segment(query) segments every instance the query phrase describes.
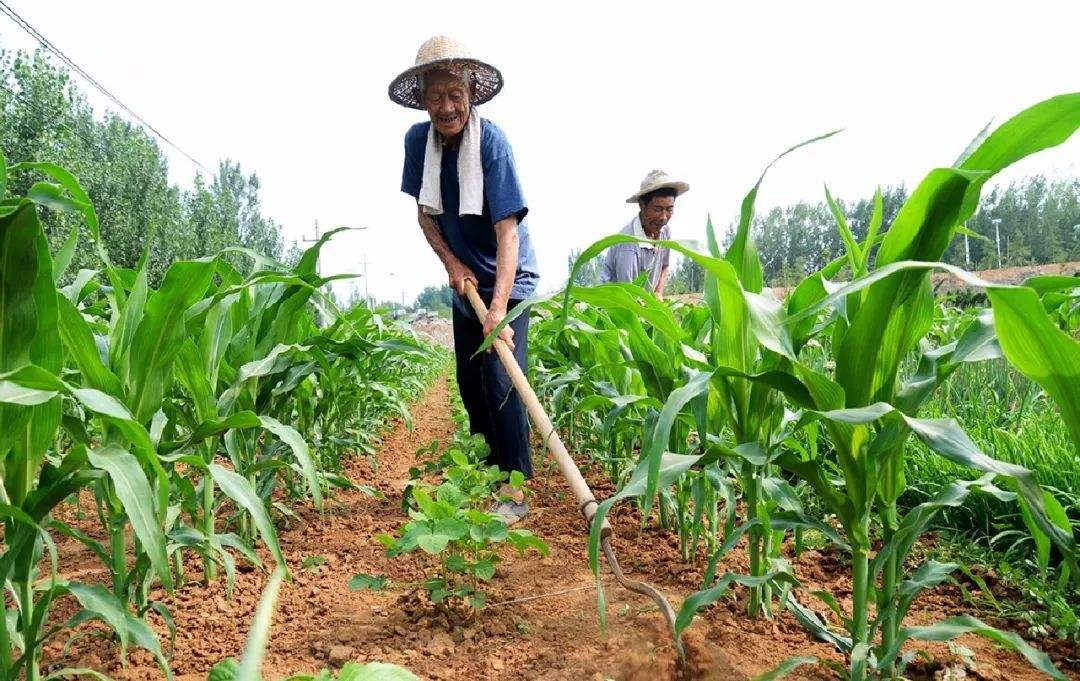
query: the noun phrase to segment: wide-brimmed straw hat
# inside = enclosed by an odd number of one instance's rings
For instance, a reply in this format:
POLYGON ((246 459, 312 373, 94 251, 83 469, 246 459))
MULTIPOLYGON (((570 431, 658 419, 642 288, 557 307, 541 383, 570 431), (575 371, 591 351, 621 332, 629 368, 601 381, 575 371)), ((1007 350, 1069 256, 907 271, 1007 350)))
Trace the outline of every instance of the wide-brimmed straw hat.
POLYGON ((665 188, 673 188, 676 192, 676 196, 683 194, 689 190, 689 184, 685 182, 674 180, 667 175, 664 171, 658 170, 653 170, 649 172, 641 183, 639 191, 631 196, 625 201, 628 203, 637 203, 642 196, 658 189, 665 188))
POLYGON ((406 107, 417 109, 424 109, 422 98, 420 79, 423 73, 440 67, 455 72, 462 68, 469 73, 473 92, 472 105, 479 105, 491 100, 503 87, 503 78, 498 69, 471 56, 467 49, 460 43, 446 36, 435 36, 423 43, 417 54, 414 66, 404 71, 391 82, 388 92, 391 100, 406 107))

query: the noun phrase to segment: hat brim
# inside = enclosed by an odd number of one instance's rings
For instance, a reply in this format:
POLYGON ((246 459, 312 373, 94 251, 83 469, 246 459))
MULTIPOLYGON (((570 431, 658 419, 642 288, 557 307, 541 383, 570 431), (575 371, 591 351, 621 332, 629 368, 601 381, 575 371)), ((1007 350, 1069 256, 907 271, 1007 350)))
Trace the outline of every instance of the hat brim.
POLYGON ((625 201, 628 203, 638 203, 640 198, 644 195, 659 189, 668 188, 676 189, 676 196, 680 196, 688 191, 690 187, 688 183, 679 181, 669 181, 656 184, 641 190, 630 197, 625 201))
POLYGON ((445 66, 466 65, 473 71, 474 77, 472 85, 474 89, 473 105, 480 105, 493 99, 503 88, 503 78, 498 69, 480 60, 469 58, 448 58, 436 60, 415 66, 403 72, 392 81, 388 89, 389 96, 392 101, 408 108, 422 110, 426 109, 421 100, 419 77, 425 72, 445 66))

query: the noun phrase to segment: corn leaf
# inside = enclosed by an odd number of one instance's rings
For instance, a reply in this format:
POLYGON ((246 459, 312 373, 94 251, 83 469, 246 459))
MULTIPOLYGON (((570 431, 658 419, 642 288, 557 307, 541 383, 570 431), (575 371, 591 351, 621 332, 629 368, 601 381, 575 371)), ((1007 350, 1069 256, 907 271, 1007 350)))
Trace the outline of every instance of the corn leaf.
POLYGON ((1055 401, 1071 434, 1078 453, 1080 453, 1080 343, 1061 330, 1050 320, 1034 290, 1024 287, 999 287, 988 290, 994 313, 994 324, 1001 347, 1008 361, 1025 375, 1040 385, 1055 401))
POLYGON ((1067 680, 1066 676, 1056 668, 1047 654, 1030 646, 1018 635, 1012 632, 1003 632, 987 625, 972 616, 964 615, 949 618, 934 625, 906 627, 902 629, 902 639, 896 643, 897 647, 907 638, 929 641, 947 641, 968 633, 979 635, 1005 647, 1020 653, 1033 667, 1057 680, 1067 680))
POLYGON ((285 575, 284 562, 280 567, 274 572, 264 589, 252 621, 245 646, 245 650, 235 677, 236 681, 261 681, 261 668, 264 657, 281 584, 285 575))
POLYGON ((322 499, 321 488, 316 466, 307 444, 302 437, 294 428, 283 424, 271 417, 263 415, 259 417, 262 427, 271 432, 288 445, 302 470, 310 492, 318 509, 322 510, 322 499))
POLYGON ((271 522, 265 505, 250 482, 246 478, 215 463, 212 463, 207 467, 219 488, 242 508, 250 514, 255 525, 278 565, 287 570, 286 563, 282 554, 275 530, 271 522))
POLYGON ((116 446, 109 445, 99 449, 89 451, 89 459, 92 465, 107 472, 117 494, 132 524, 133 529, 147 554, 156 573, 166 587, 172 589, 172 579, 161 522, 155 514, 153 503, 154 496, 151 491, 150 485, 137 459, 130 453, 116 446))

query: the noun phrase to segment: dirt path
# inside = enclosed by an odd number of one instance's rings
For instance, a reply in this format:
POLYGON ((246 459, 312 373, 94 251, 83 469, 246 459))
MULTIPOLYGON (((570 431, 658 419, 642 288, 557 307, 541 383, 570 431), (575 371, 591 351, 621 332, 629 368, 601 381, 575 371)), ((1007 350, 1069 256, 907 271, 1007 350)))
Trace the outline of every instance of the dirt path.
MULTIPOLYGON (((346 472, 353 481, 378 488, 387 498, 383 502, 361 492, 341 493, 322 515, 305 510, 303 522, 281 530, 281 545, 296 579, 283 587, 263 673, 268 680, 339 665, 346 660, 395 662, 429 679, 670 679, 675 659, 660 617, 650 601, 608 583, 608 633, 599 632, 593 576, 588 571, 586 541, 575 505, 548 459, 538 463, 528 527, 547 541, 552 551, 548 557, 518 558, 508 551, 489 590, 489 606, 472 624, 453 628, 434 620, 401 585, 419 580, 423 574, 420 555, 389 560, 373 535, 396 530, 405 519, 399 502, 416 450, 434 440, 447 441, 455 430, 447 380, 443 377, 413 409, 414 430, 397 423, 384 440, 377 472, 363 458, 352 462, 346 472), (392 582, 388 591, 351 593, 347 581, 358 572, 387 575, 392 582), (304 570, 304 558, 324 556, 325 565, 304 570), (500 603, 524 597, 533 599, 505 606, 500 603)), ((841 657, 825 644, 814 641, 788 613, 760 623, 745 619, 745 594, 739 591, 701 616, 686 634, 693 664, 700 678, 743 680, 770 669, 789 656, 810 654, 839 661, 841 657)), ((206 587, 193 581, 165 600, 179 630, 172 662, 180 681, 203 681, 210 665, 227 656, 239 657, 266 575, 248 567, 238 577, 234 600, 226 600, 223 581, 206 587)), ((701 569, 679 560, 676 536, 654 530, 638 535, 639 519, 634 511, 617 507, 612 519, 618 552, 625 571, 652 582, 677 600, 700 586, 701 569)), ((66 663, 98 668, 120 679, 160 679, 147 653, 134 653, 127 669, 117 669, 115 647, 101 638, 80 638, 74 645, 66 663)), ((1000 652, 981 640, 966 636, 962 642, 976 651, 980 679, 1043 679, 1016 655, 1000 652)), ((813 588, 830 588, 842 601, 851 594, 836 556, 809 551, 794 563, 797 576, 813 588)), ((954 592, 944 589, 927 596, 915 618, 921 623, 960 612, 954 592)), ((836 679, 822 668, 808 668, 788 678, 836 679)), ((745 557, 734 551, 721 569, 746 571, 745 557)), ((598 498, 612 494, 611 486, 591 476, 598 498)), ((62 543, 62 554, 78 560, 79 548, 62 543)), ((47 658, 55 661, 65 636, 60 636, 47 658)), ((930 649, 939 660, 950 655, 940 644, 930 649)), ((192 561, 189 572, 196 580, 200 566, 192 561)), ((934 678, 931 670, 912 678, 934 678)))

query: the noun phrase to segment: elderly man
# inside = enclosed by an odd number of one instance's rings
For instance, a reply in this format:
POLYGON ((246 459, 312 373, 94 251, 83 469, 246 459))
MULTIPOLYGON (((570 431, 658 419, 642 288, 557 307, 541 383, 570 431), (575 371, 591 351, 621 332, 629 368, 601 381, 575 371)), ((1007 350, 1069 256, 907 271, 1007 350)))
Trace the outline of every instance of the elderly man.
MULTIPOLYGON (((457 380, 472 432, 482 434, 490 448, 488 461, 508 473, 519 470, 528 479, 532 474, 526 409, 495 353, 475 354, 483 340, 505 316, 508 310, 533 293, 540 277, 525 217, 528 213, 510 144, 499 127, 480 116, 476 106, 492 99, 503 86, 499 70, 470 56, 461 44, 442 36, 431 38, 420 47, 414 66, 395 78, 388 89, 391 100, 404 106, 426 111, 430 120, 415 124, 406 133, 402 190, 417 199, 417 219, 426 239, 446 269, 450 286, 454 289, 453 322, 457 380), (478 319, 465 297, 466 281, 474 284, 489 310, 484 319, 478 319)), ((505 484, 492 511, 511 525, 522 519, 529 510, 521 492, 505 484)), ((522 369, 526 369, 528 314, 521 314, 499 334, 507 342, 522 369)))
MULTIPOLYGON (((642 182, 639 191, 627 199, 627 203, 637 204, 639 211, 637 216, 619 232, 653 241, 670 239, 668 224, 673 215, 676 198, 690 189, 687 183, 670 179, 662 170, 652 170, 642 182)), ((602 278, 603 282, 628 282, 636 280, 642 273, 648 273, 648 285, 658 298, 662 298, 669 268, 670 249, 647 242, 618 244, 611 247, 606 254, 603 266, 602 278)))

